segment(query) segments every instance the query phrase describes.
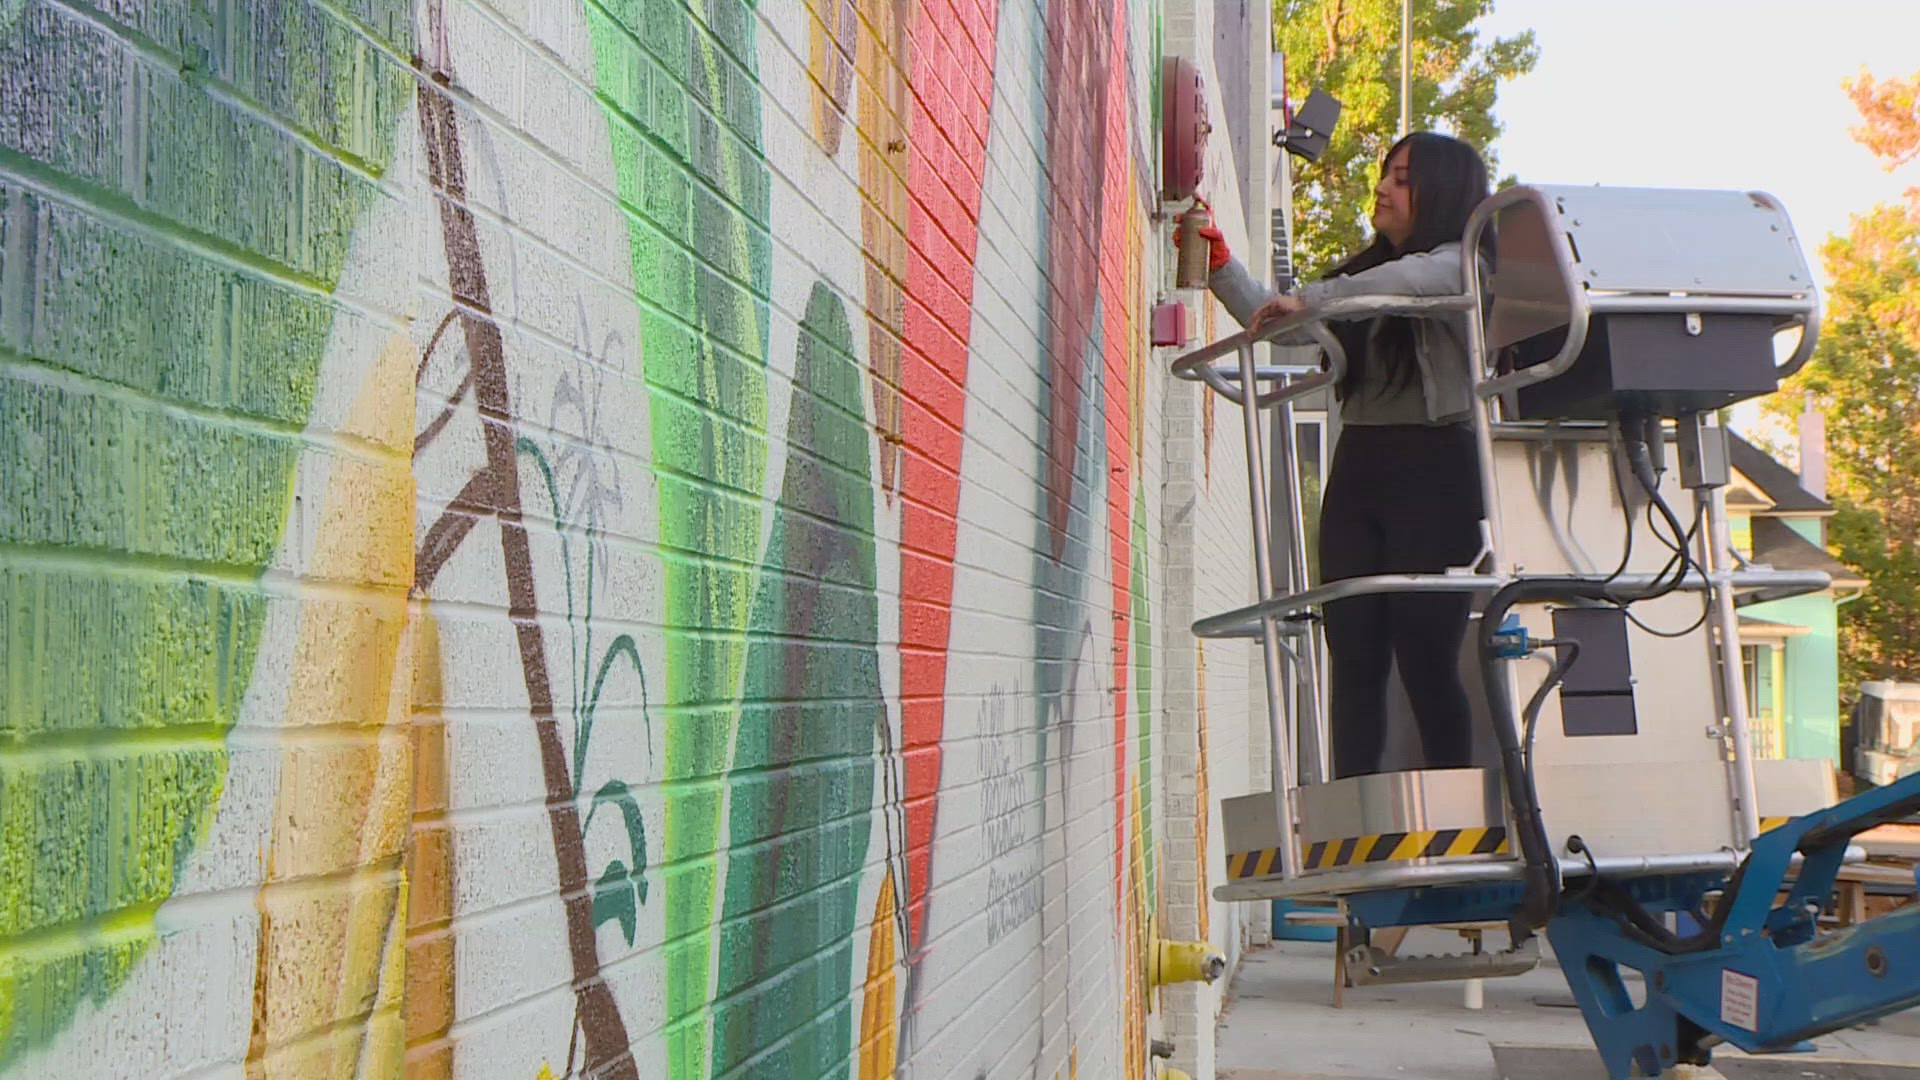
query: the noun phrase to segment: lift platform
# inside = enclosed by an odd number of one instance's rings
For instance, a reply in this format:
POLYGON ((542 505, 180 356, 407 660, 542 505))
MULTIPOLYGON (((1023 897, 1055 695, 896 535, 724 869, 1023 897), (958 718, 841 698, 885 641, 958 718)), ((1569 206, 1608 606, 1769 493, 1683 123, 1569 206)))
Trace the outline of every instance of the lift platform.
POLYGON ((1719 1041, 1756 1053, 1793 1049, 1811 1036, 1920 1002, 1920 908, 1823 935, 1814 921, 1858 832, 1920 810, 1920 776, 1830 807, 1822 783, 1799 763, 1757 760, 1746 716, 1737 624, 1740 606, 1827 588, 1826 574, 1756 566, 1734 549, 1726 511, 1727 447, 1717 410, 1771 392, 1813 354, 1819 302, 1787 213, 1772 197, 1749 192, 1518 186, 1490 197, 1470 219, 1462 250, 1494 231, 1492 271, 1469 259, 1454 295, 1347 297, 1181 356, 1173 368, 1240 406, 1246 449, 1257 601, 1195 623, 1198 637, 1256 639, 1262 648, 1273 790, 1224 801, 1229 880, 1214 891, 1219 900, 1335 900, 1347 916, 1348 963, 1383 981, 1511 975, 1535 966, 1537 933, 1551 941, 1612 1077, 1655 1075, 1680 1063, 1704 1064, 1719 1041), (1311 572, 1294 410, 1341 378, 1346 358, 1327 322, 1385 315, 1448 318, 1465 327, 1475 401, 1473 422, 1486 506, 1483 552, 1470 564, 1438 574, 1391 574, 1321 583, 1311 572), (1483 722, 1476 767, 1330 778, 1319 611, 1363 594, 1458 592, 1472 597, 1475 623, 1460 662, 1483 722), (1503 952, 1397 960, 1370 949, 1372 929, 1494 920, 1508 923, 1513 947, 1503 952), (1626 998, 1620 967, 1646 975, 1646 1003, 1626 998), (1776 335, 1798 330, 1797 342, 1776 350, 1776 335), (1309 347, 1266 356, 1270 343, 1309 347))

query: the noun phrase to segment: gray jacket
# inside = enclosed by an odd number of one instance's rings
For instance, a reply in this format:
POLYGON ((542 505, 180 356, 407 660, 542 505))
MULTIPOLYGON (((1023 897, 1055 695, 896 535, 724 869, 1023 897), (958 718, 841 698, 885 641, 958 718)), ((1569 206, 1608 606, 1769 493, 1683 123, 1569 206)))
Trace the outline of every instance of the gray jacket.
MULTIPOLYGON (((1448 242, 1429 252, 1409 254, 1355 274, 1305 283, 1295 292, 1310 309, 1332 299, 1364 295, 1427 296, 1459 294, 1463 288, 1459 242, 1448 242)), ((1467 315, 1463 311, 1415 319, 1416 356, 1422 378, 1428 420, 1436 421, 1468 415, 1472 405, 1467 339, 1467 315)), ((1258 307, 1276 294, 1252 278, 1236 259, 1210 274, 1210 289, 1243 327, 1258 307)), ((1296 331, 1276 339, 1279 344, 1297 345, 1314 343, 1304 331, 1296 331)), ((1489 271, 1483 260, 1482 273, 1489 271)))

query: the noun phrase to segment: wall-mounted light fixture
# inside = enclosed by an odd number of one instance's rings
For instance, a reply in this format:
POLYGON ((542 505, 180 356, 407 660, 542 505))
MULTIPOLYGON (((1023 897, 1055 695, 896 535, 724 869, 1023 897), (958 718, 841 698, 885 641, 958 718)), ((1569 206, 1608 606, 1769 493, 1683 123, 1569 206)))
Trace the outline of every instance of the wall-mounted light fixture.
POLYGON ((1288 125, 1282 130, 1275 132, 1273 144, 1309 162, 1315 161, 1325 149, 1336 126, 1343 107, 1342 102, 1316 87, 1302 105, 1289 119, 1288 125))

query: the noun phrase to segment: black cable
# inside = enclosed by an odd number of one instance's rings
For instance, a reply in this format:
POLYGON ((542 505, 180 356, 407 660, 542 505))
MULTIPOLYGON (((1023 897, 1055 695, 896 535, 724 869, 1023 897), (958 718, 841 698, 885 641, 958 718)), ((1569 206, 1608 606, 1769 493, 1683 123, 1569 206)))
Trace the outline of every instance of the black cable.
MULTIPOLYGON (((1689 569, 1701 570, 1703 579, 1707 576, 1692 555, 1692 548, 1703 519, 1703 507, 1697 505, 1692 523, 1684 534, 1678 534, 1678 542, 1660 534, 1653 512, 1653 505, 1650 501, 1647 512, 1649 531, 1674 554, 1655 579, 1661 578, 1678 563, 1679 573, 1675 580, 1675 585, 1682 581, 1689 569)), ((1702 627, 1712 613, 1712 595, 1710 589, 1702 589, 1702 613, 1686 628, 1676 631, 1661 630, 1650 625, 1633 614, 1628 605, 1620 605, 1621 610, 1634 625, 1650 635, 1666 639, 1684 638, 1702 627)))
POLYGON ((1592 578, 1524 578, 1508 583, 1493 594, 1479 618, 1481 629, 1476 642, 1483 684, 1501 754, 1502 778, 1514 816, 1516 846, 1523 859, 1524 897, 1508 923, 1516 942, 1527 940, 1535 930, 1548 924, 1557 909, 1561 883, 1558 861, 1546 831, 1535 782, 1506 679, 1502 677, 1499 664, 1504 643, 1499 629, 1508 611, 1517 604, 1532 600, 1616 602, 1618 590, 1592 578))
MULTIPOLYGON (((1649 532, 1670 553, 1670 557, 1655 579, 1663 578, 1674 569, 1678 564, 1681 568, 1681 576, 1684 577, 1685 568, 1690 561, 1685 545, 1695 530, 1690 529, 1688 536, 1677 541, 1663 534, 1660 527, 1660 520, 1654 513, 1655 505, 1650 501, 1646 509, 1646 516, 1649 532)), ((1696 529, 1698 519, 1696 514, 1696 529)))
POLYGON ((1635 532, 1632 512, 1617 468, 1611 468, 1614 489, 1621 506, 1624 534, 1624 547, 1620 562, 1611 574, 1605 580, 1604 584, 1610 584, 1620 577, 1628 568, 1633 552, 1635 532))
POLYGON ((1740 891, 1749 862, 1743 859, 1722 891, 1723 899, 1697 932, 1683 937, 1670 930, 1623 887, 1611 881, 1602 881, 1587 890, 1584 896, 1596 910, 1612 919, 1628 937, 1650 948, 1671 955, 1708 951, 1720 947, 1722 934, 1735 897, 1740 891))
MULTIPOLYGON (((1670 591, 1679 583, 1654 581, 1644 588, 1627 589, 1592 578, 1563 577, 1519 579, 1496 590, 1481 614, 1477 646, 1483 684, 1501 754, 1502 776, 1514 817, 1516 846, 1523 859, 1524 897, 1508 922, 1515 941, 1523 941, 1550 921, 1558 908, 1562 883, 1557 856, 1547 834, 1530 758, 1506 680, 1501 675, 1499 664, 1504 643, 1498 630, 1509 610, 1526 601, 1549 600, 1623 605, 1670 591)), ((1674 535, 1686 534, 1674 518, 1674 535)), ((1638 457, 1645 463, 1645 449, 1641 446, 1638 457)))
POLYGON ((1579 891, 1563 897, 1563 904, 1577 903, 1587 900, 1593 896, 1603 882, 1596 858, 1589 845, 1577 833, 1568 837, 1566 845, 1569 852, 1583 856, 1588 868, 1589 874, 1587 881, 1579 891))
MULTIPOLYGON (((1622 440, 1632 472, 1650 499, 1647 507, 1649 532, 1674 554, 1646 587, 1630 595, 1608 592, 1606 597, 1640 628, 1661 637, 1686 636, 1703 624, 1712 605, 1709 589, 1701 616, 1694 624, 1678 634, 1649 628, 1629 611, 1631 603, 1665 596, 1680 587, 1691 569, 1706 575, 1691 552, 1702 521, 1702 508, 1697 505, 1692 526, 1685 529, 1658 489, 1658 477, 1646 444, 1649 437, 1659 438, 1658 430, 1645 416, 1622 416, 1622 440), (1654 511, 1667 524, 1669 535, 1662 536, 1654 511)), ((1698 933, 1682 937, 1672 932, 1625 888, 1602 878, 1594 855, 1586 842, 1570 839, 1569 848, 1587 859, 1591 880, 1574 896, 1557 896, 1558 903, 1586 903, 1615 922, 1626 937, 1667 954, 1703 951, 1717 947, 1729 905, 1720 905, 1714 916, 1698 933)), ((1520 767, 1527 784, 1533 784, 1531 747, 1539 702, 1544 699, 1545 684, 1528 705, 1520 767)), ((1544 852, 1544 826, 1537 821, 1527 821, 1520 836, 1530 867, 1536 858, 1551 858, 1551 852, 1544 852)), ((1516 921, 1543 916, 1537 905, 1535 876, 1528 877, 1528 902, 1515 917, 1516 921)), ((1483 668, 1491 701, 1503 707, 1508 704, 1490 671, 1483 668)), ((1502 616, 1512 600, 1499 604, 1514 587, 1510 586, 1497 592, 1487 611, 1502 616)), ((1524 812, 1520 801, 1515 802, 1516 819, 1538 814, 1536 797, 1528 799, 1524 812)), ((1747 866, 1743 861, 1729 884, 1729 893, 1737 892, 1747 866)), ((1631 518, 1622 495, 1623 515, 1628 521, 1631 541, 1631 518)), ((1556 862, 1552 876, 1558 878, 1556 862)), ((1584 590, 1568 589, 1576 595, 1584 590)))
POLYGON ((1549 693, 1562 682, 1567 672, 1576 661, 1580 651, 1580 644, 1577 640, 1548 638, 1535 642, 1539 646, 1566 650, 1555 659, 1547 677, 1536 690, 1523 710, 1523 759, 1529 775, 1533 773, 1533 753, 1538 715, 1549 693))
POLYGON ((1684 535, 1675 540, 1660 534, 1649 505, 1649 529, 1664 546, 1677 557, 1684 557, 1697 569, 1698 565, 1692 554, 1692 544, 1697 538, 1703 519, 1704 507, 1697 504, 1693 519, 1684 535))
POLYGON ((1667 639, 1677 639, 1687 637, 1702 627, 1712 613, 1712 602, 1710 594, 1704 602, 1701 614, 1689 625, 1683 629, 1675 631, 1666 631, 1648 625, 1623 606, 1622 610, 1633 624, 1649 635, 1667 639))
MULTIPOLYGON (((1621 417, 1622 440, 1634 474, 1678 542, 1668 566, 1679 569, 1669 581, 1666 567, 1644 587, 1624 589, 1615 581, 1583 577, 1527 578, 1511 581, 1493 593, 1478 619, 1477 650, 1483 684, 1501 754, 1500 767, 1513 816, 1515 845, 1522 858, 1524 894, 1508 923, 1515 943, 1525 941, 1553 918, 1563 900, 1559 861, 1546 830, 1531 759, 1531 725, 1518 724, 1508 683, 1499 666, 1505 644, 1500 628, 1509 610, 1521 603, 1542 600, 1620 606, 1667 595, 1679 587, 1695 564, 1688 547, 1695 530, 1685 529, 1658 490, 1658 480, 1646 443, 1648 423, 1642 415, 1621 417)), ((1608 882, 1592 882, 1586 901, 1615 919, 1635 939, 1668 953, 1713 948, 1723 921, 1683 940, 1671 932, 1628 892, 1608 882)), ((1735 890, 1745 869, 1743 864, 1734 874, 1735 890)), ((1537 702, 1529 701, 1529 711, 1537 717, 1537 702)))
POLYGON ((1622 440, 1632 471, 1649 498, 1646 511, 1650 533, 1674 554, 1655 575, 1649 591, 1631 599, 1615 600, 1616 604, 1633 624, 1653 636, 1670 639, 1688 636, 1703 626, 1711 611, 1711 593, 1703 590, 1702 614, 1690 625, 1679 631, 1660 630, 1645 623, 1630 611, 1630 604, 1644 599, 1654 599, 1670 594, 1683 584, 1689 571, 1698 570, 1705 579, 1705 571, 1692 556, 1691 548, 1702 522, 1702 508, 1697 506, 1691 526, 1684 528, 1658 488, 1658 479, 1646 441, 1651 425, 1638 417, 1627 417, 1621 422, 1622 440), (1655 514, 1656 509, 1670 530, 1668 535, 1662 535, 1655 514))
MULTIPOLYGON (((1688 532, 1659 491, 1658 482, 1643 433, 1635 430, 1639 425, 1626 422, 1623 426, 1623 437, 1629 462, 1637 479, 1650 498, 1650 509, 1657 509, 1668 525, 1674 538, 1684 538, 1688 532)), ((1632 599, 1654 599, 1671 593, 1684 581, 1686 570, 1692 561, 1683 541, 1675 551, 1679 567, 1671 582, 1660 584, 1667 571, 1665 566, 1654 581, 1660 588, 1632 599)), ((1666 566, 1673 567, 1676 563, 1671 559, 1666 566)))

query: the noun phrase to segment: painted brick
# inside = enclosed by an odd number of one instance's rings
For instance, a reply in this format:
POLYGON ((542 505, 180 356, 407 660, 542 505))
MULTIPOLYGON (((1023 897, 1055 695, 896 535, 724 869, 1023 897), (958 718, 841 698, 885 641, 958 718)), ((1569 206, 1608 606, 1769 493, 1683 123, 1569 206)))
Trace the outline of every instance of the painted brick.
POLYGON ((1143 203, 1157 6, 958 2, 224 0, 27 1, 1 17, 0 211, 0 853, 0 1074, 211 1074, 648 1077, 1140 1074, 1150 1035, 1204 1039, 1218 995, 1139 992, 1148 916, 1238 942, 1240 915, 1202 895, 1220 841, 1192 775, 1204 759, 1213 799, 1257 782, 1256 672, 1246 651, 1214 647, 1204 677, 1184 628, 1202 608, 1231 606, 1247 579, 1237 439, 1204 446, 1192 397, 1133 336, 1166 248, 1143 203), (1059 80, 1065 57, 1097 60, 1100 86, 1059 80), (1107 143, 1080 147, 1057 126, 1102 119, 1107 143))
POLYGON ((237 701, 239 656, 253 646, 238 629, 256 620, 246 613, 265 604, 260 594, 202 579, 96 575, 24 568, 0 570, 0 609, 5 627, 5 664, 24 675, 9 681, 0 734, 18 740, 85 731, 155 729, 205 723, 207 717, 228 713, 237 701), (24 674, 54 668, 62 669, 59 686, 49 686, 24 674), (96 656, 94 663, 74 664, 73 657, 96 656))
POLYGON ((10 879, 32 883, 32 888, 8 896, 8 905, 0 911, 0 933, 12 934, 78 922, 132 905, 155 904, 165 898, 176 839, 168 826, 193 814, 187 797, 223 764, 224 751, 216 743, 183 741, 178 746, 142 751, 131 749, 109 756, 50 751, 15 760, 0 783, 1 833, 9 838, 7 859, 21 872, 10 879), (34 836, 66 836, 70 843, 30 842, 34 836))

